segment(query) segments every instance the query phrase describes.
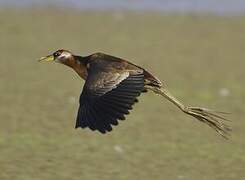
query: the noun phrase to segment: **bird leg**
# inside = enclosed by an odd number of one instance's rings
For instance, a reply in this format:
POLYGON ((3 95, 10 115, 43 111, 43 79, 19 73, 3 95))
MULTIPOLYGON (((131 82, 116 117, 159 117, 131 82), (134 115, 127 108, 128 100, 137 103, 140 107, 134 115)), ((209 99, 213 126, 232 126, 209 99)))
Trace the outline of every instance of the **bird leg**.
POLYGON ((198 120, 206 124, 212 128, 220 135, 226 139, 228 139, 229 133, 230 130, 231 132, 231 128, 224 123, 224 121, 229 121, 222 116, 222 115, 227 114, 229 113, 215 111, 204 108, 198 107, 192 107, 186 106, 183 104, 178 100, 169 92, 166 89, 157 87, 149 86, 146 85, 145 88, 150 90, 159 95, 163 96, 175 105, 185 113, 196 118, 198 120))

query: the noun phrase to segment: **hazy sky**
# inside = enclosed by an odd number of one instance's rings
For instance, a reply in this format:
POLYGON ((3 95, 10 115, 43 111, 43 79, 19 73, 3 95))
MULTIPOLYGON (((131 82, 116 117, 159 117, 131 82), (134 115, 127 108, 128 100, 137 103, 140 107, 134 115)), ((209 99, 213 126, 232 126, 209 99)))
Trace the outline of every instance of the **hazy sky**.
POLYGON ((101 9, 105 10, 108 9, 113 9, 115 10, 120 9, 143 10, 155 10, 175 12, 210 12, 218 14, 228 14, 226 13, 235 14, 245 14, 245 0, 0 0, 0 6, 3 7, 6 5, 11 6, 23 6, 21 7, 31 6, 36 5, 34 6, 44 5, 48 3, 57 6, 62 6, 64 7, 69 6, 81 9, 96 9, 94 10, 101 9))

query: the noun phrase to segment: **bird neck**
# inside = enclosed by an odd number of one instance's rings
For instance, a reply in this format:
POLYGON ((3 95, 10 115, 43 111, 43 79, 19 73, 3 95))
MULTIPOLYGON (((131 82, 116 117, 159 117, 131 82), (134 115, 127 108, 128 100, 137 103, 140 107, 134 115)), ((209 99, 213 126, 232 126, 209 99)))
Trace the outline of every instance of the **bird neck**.
POLYGON ((76 55, 72 56, 69 62, 70 63, 66 65, 70 66, 73 70, 74 69, 77 74, 83 79, 86 80, 88 74, 87 71, 87 65, 86 61, 83 57, 79 56, 74 56, 76 55))

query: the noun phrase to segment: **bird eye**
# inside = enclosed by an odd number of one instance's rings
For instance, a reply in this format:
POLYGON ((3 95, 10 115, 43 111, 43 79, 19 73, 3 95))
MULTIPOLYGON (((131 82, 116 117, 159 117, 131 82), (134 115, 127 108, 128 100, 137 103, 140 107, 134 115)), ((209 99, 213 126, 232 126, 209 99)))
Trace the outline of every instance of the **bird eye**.
POLYGON ((53 57, 57 57, 61 55, 61 52, 58 51, 53 54, 55 56, 53 57))

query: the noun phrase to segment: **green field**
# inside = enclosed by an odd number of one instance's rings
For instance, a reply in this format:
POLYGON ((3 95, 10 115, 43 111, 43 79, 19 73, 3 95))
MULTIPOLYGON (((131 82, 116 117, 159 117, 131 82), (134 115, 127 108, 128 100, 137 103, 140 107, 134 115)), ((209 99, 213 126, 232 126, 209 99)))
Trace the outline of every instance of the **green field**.
POLYGON ((245 86, 244 82, 245 72, 245 17, 222 17, 187 15, 169 15, 153 13, 142 13, 122 12, 116 13, 96 12, 79 12, 68 10, 43 10, 35 9, 31 11, 21 10, 0 10, 0 180, 7 180, 118 180, 242 180, 245 176, 245 119, 245 86), (166 85, 171 92, 187 104, 208 107, 233 113, 227 117, 232 120, 233 133, 229 141, 223 139, 207 126, 185 115, 164 99, 149 93, 140 97, 140 103, 135 104, 134 111, 109 134, 103 135, 88 130, 74 129, 79 96, 84 82, 70 69, 58 64, 41 64, 37 62, 40 57, 46 55, 59 48, 64 48, 78 54, 85 55, 100 51, 127 59, 144 67, 160 78, 166 85))

